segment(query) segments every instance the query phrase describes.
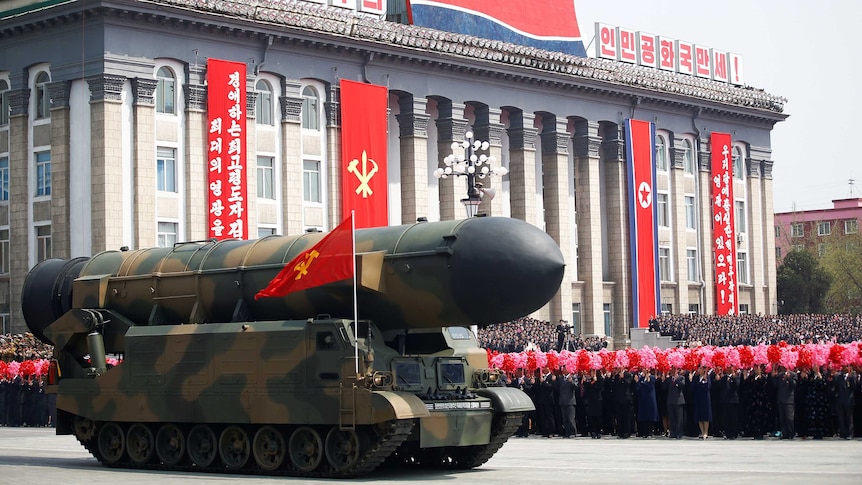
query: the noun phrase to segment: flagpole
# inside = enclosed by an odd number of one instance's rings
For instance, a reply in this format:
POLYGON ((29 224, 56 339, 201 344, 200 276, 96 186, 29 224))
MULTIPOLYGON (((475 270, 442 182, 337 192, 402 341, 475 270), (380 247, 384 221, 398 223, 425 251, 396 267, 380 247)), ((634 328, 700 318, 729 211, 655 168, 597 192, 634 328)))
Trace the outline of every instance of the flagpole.
POLYGON ((355 372, 358 378, 359 374, 358 338, 358 315, 357 292, 356 258, 355 226, 355 210, 351 210, 351 228, 352 250, 352 257, 353 291, 354 321, 355 362, 355 372))

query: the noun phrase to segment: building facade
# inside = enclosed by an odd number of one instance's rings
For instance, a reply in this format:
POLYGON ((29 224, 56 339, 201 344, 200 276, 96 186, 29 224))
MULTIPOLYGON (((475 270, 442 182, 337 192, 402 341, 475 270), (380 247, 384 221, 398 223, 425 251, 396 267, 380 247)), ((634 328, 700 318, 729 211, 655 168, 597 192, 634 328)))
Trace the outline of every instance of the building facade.
POLYGON ((776 302, 770 133, 775 123, 784 119, 782 98, 754 89, 615 62, 569 56, 484 39, 409 26, 322 5, 298 1, 219 2, 198 0, 40 2, 38 8, 7 11, 0 20, 0 180, 4 186, 0 198, 0 310, 6 330, 24 331, 19 297, 26 271, 43 258, 87 256, 106 249, 146 247, 206 238, 206 61, 209 57, 247 63, 248 211, 250 237, 330 229, 340 221, 340 150, 339 79, 350 79, 389 87, 388 177, 390 225, 464 217, 460 201, 467 189, 459 178, 437 180, 432 173, 468 130, 484 141, 509 174, 485 184, 498 190, 495 198, 484 200, 479 212, 522 219, 544 229, 559 243, 568 264, 559 294, 536 317, 571 320, 579 333, 611 336, 616 345, 626 345, 632 323, 626 152, 623 124, 626 117, 650 121, 656 125, 656 194, 662 311, 712 313, 715 307, 710 197, 710 132, 732 133, 740 310, 755 313, 774 312, 776 302))
POLYGON ((833 199, 833 208, 825 209, 776 213, 774 217, 775 223, 775 240, 776 260, 779 265, 790 250, 807 250, 818 256, 823 256, 833 236, 848 237, 848 241, 858 240, 859 226, 862 221, 862 198, 833 199))

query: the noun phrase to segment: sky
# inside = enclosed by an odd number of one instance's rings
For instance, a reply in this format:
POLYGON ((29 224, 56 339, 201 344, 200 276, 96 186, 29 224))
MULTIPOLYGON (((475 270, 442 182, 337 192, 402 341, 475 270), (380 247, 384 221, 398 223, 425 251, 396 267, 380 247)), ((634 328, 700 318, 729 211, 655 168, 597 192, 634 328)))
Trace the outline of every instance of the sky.
MULTIPOLYGON (((784 113, 791 115, 788 119, 775 125, 772 134, 774 212, 784 212, 831 208, 832 200, 851 197, 850 179, 855 179, 852 196, 862 198, 862 154, 857 143, 860 137, 852 123, 862 112, 862 90, 860 80, 859 52, 862 48, 858 33, 862 28, 862 0, 725 0, 718 2, 693 0, 575 0, 578 22, 585 47, 593 40, 596 22, 662 35, 740 54, 743 59, 746 84, 786 98, 784 113)), ((589 56, 595 56, 594 40, 587 50, 589 56)))

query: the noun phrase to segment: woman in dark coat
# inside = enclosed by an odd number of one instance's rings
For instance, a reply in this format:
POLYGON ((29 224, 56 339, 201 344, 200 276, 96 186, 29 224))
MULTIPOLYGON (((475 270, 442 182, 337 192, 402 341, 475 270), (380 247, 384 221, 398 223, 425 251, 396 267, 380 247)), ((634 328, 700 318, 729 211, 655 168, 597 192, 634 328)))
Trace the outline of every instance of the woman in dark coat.
POLYGON ((634 376, 635 384, 635 389, 637 396, 637 418, 638 422, 637 426, 638 436, 643 438, 647 438, 652 435, 655 424, 659 419, 656 395, 656 377, 647 372, 634 376))
POLYGON ((600 372, 593 369, 588 376, 584 376, 582 380, 582 384, 584 391, 584 398, 586 402, 587 414, 587 422, 591 438, 596 439, 600 439, 603 420, 604 401, 603 397, 604 387, 604 380, 600 372))
POLYGON ((755 366, 753 370, 744 381, 749 404, 746 415, 747 419, 747 429, 754 439, 758 440, 763 439, 769 428, 770 405, 767 393, 768 379, 763 373, 761 366, 755 366))
POLYGON ((699 439, 708 439, 709 424, 712 419, 711 384, 711 378, 706 372, 706 368, 701 366, 693 376, 691 381, 692 393, 694 400, 694 418, 698 423, 700 434, 699 439))
POLYGON ((823 439, 828 433, 831 416, 827 390, 828 388, 827 383, 820 371, 819 367, 815 366, 809 375, 806 396, 806 402, 807 404, 805 420, 807 424, 808 433, 815 439, 823 439))

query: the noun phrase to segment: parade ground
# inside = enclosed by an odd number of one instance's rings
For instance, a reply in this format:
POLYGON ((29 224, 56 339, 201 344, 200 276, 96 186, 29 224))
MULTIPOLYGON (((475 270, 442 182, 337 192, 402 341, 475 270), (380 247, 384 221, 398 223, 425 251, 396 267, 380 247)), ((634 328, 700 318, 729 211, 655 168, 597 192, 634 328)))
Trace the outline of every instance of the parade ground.
POLYGON ((0 484, 44 483, 77 485, 81 484, 120 483, 124 485, 153 484, 213 484, 242 483, 250 485, 284 483, 380 483, 397 484, 469 482, 485 485, 497 484, 616 483, 636 484, 657 483, 717 484, 756 483, 761 485, 797 483, 862 484, 862 440, 795 440, 791 441, 742 439, 731 441, 721 440, 615 439, 512 438, 485 466, 469 471, 437 471, 394 469, 380 469, 367 476, 345 480, 310 480, 286 477, 177 473, 104 468, 70 436, 55 436, 52 428, 0 428, 0 484))

